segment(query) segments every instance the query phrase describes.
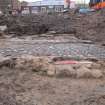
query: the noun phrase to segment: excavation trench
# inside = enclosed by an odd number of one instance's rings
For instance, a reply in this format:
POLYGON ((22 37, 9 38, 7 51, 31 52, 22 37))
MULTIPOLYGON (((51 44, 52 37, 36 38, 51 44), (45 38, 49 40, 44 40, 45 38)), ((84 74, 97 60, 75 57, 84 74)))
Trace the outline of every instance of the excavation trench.
POLYGON ((15 16, 17 17, 11 16, 7 17, 3 16, 0 17, 0 28, 7 27, 6 31, 0 31, 0 91, 0 105, 105 105, 105 28, 105 15, 104 10, 84 15, 80 14, 75 14, 71 11, 72 12, 65 14, 59 13, 61 14, 45 14, 25 16, 15 16))

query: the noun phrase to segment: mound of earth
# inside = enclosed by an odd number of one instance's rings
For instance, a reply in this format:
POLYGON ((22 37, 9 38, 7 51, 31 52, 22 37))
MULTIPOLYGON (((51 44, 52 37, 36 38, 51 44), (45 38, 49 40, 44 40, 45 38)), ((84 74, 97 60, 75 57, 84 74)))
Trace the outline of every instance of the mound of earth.
POLYGON ((13 33, 18 36, 21 35, 35 35, 42 34, 46 33, 51 32, 58 34, 64 35, 65 33, 71 35, 71 34, 77 37, 77 38, 94 41, 95 42, 103 42, 104 44, 105 37, 104 32, 105 34, 105 15, 104 10, 100 10, 102 11, 97 11, 93 13, 85 14, 80 14, 78 13, 76 14, 72 12, 68 13, 53 14, 55 13, 49 14, 40 14, 24 16, 11 16, 3 18, 4 17, 0 17, 0 23, 4 24, 2 25, 7 25, 8 28, 6 32, 9 34, 13 33))

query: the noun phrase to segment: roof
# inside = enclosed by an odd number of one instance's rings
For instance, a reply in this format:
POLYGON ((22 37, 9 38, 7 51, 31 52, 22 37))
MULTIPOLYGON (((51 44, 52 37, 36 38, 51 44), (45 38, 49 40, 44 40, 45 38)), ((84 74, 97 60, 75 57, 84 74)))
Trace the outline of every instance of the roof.
POLYGON ((54 5, 64 5, 64 0, 44 0, 42 1, 32 2, 28 3, 28 6, 43 6, 41 5, 45 6, 43 5, 47 6, 45 5, 51 5, 49 6, 54 5))

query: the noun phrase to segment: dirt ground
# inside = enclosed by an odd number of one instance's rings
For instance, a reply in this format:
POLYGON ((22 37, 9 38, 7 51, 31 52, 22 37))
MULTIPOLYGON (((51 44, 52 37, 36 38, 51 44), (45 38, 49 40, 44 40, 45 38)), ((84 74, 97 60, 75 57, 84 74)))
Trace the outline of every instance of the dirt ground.
POLYGON ((63 34, 73 35, 78 38, 81 39, 90 40, 94 42, 99 42, 103 44, 104 46, 105 34, 104 36, 105 24, 104 26, 105 21, 104 17, 105 15, 104 10, 99 10, 101 11, 92 12, 94 13, 85 14, 73 13, 75 12, 71 11, 68 13, 63 13, 55 14, 57 13, 47 14, 30 15, 24 16, 7 16, 9 17, 4 16, 0 17, 0 24, 3 25, 7 25, 8 29, 7 30, 7 34, 12 34, 14 36, 33 35, 40 35, 46 33, 53 33, 55 37, 57 33, 58 34, 61 34, 63 37, 63 34), (99 36, 100 34, 100 38, 99 36))
MULTIPOLYGON (((68 14, 43 14, 31 16, 20 16, 8 17, 4 16, 0 17, 0 25, 7 25, 7 29, 4 33, 0 33, 1 37, 0 42, 0 105, 105 105, 105 64, 98 65, 94 65, 94 71, 88 64, 84 65, 87 67, 80 68, 78 71, 77 68, 79 67, 73 67, 73 70, 77 70, 76 72, 77 73, 75 77, 72 77, 70 73, 75 71, 64 72, 64 76, 51 76, 43 74, 38 73, 40 69, 46 74, 46 69, 49 70, 47 66, 47 69, 45 64, 40 68, 35 66, 39 65, 41 66, 43 60, 41 60, 36 63, 31 62, 30 55, 33 60, 33 55, 38 57, 39 56, 59 56, 61 57, 65 55, 67 57, 77 57, 78 60, 80 56, 90 58, 88 57, 93 57, 96 62, 98 58, 99 59, 105 59, 105 46, 104 48, 105 42, 105 17, 104 19, 105 14, 104 11, 98 11, 93 13, 87 14, 76 14, 72 12, 68 14), (26 53, 29 55, 29 59, 25 61, 20 60, 19 65, 23 68, 16 68, 16 61, 17 57, 24 55, 24 59, 27 59, 26 53), (91 77, 86 74, 91 72, 94 73, 95 78, 91 77), (13 57, 13 60, 8 60, 7 57, 13 57), (3 58, 7 59, 5 62, 1 62, 3 58), (83 74, 83 78, 76 77, 79 75, 81 77, 83 74)), ((59 67, 59 69, 68 69, 68 66, 63 68, 62 63, 59 67)), ((50 75, 52 75, 53 71, 49 71, 50 75)), ((68 70, 72 70, 70 66, 68 70)), ((52 70, 54 69, 50 68, 52 70)), ((60 72, 55 72, 58 73, 60 72)))
POLYGON ((3 105, 105 105, 105 80, 103 79, 81 79, 63 78, 56 78, 43 76, 37 75, 33 72, 29 70, 19 70, 13 69, 4 68, 0 69, 0 104, 3 105))
MULTIPOLYGON (((17 65, 15 68, 15 60, 17 59, 3 60, 6 62, 0 62, 0 104, 3 105, 65 105, 105 105, 105 78, 93 78, 89 77, 77 78, 69 76, 49 76, 45 74, 39 73, 38 71, 42 70, 44 73, 44 65, 43 67, 38 69, 32 68, 37 66, 37 64, 41 66, 42 59, 41 61, 41 58, 39 63, 36 62, 32 67, 32 62, 29 57, 28 59, 30 60, 23 62, 22 59, 18 60, 18 64, 19 63, 22 62, 22 67, 21 65, 17 67, 17 65), (20 66, 23 68, 19 68, 20 66)), ((27 56, 25 56, 26 61, 27 60, 27 56)), ((33 59, 33 57, 30 58, 33 59)), ((44 62, 43 62, 44 64, 46 63, 44 62)), ((83 72, 82 70, 81 74, 83 72)), ((104 67, 103 70, 104 72, 104 67)), ((100 74, 95 74, 98 75, 100 74)))

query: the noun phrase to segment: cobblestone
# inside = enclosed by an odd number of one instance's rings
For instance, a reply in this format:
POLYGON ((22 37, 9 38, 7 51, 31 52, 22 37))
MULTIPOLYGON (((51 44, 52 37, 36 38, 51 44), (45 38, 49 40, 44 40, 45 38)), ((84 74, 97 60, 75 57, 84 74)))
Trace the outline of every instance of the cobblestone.
POLYGON ((7 45, 3 47, 2 45, 0 48, 0 54, 4 55, 5 56, 18 56, 24 54, 28 54, 43 56, 68 56, 80 58, 78 57, 92 58, 90 57, 95 58, 104 59, 105 57, 105 47, 104 47, 97 45, 91 44, 75 43, 39 43, 41 44, 37 43, 33 43, 33 41, 31 44, 31 41, 27 41, 27 45, 26 42, 24 45, 24 41, 20 43, 20 41, 16 43, 13 41, 9 42, 7 42, 7 45))

